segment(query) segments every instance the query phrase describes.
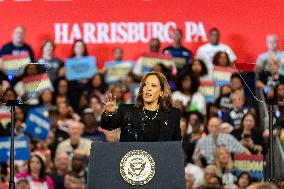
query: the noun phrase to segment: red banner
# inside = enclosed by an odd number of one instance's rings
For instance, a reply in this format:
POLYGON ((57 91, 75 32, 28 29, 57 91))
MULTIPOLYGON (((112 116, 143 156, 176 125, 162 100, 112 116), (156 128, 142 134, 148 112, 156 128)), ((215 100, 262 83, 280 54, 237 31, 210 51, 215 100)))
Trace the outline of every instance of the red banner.
POLYGON ((180 0, 176 2, 168 0, 119 0, 117 1, 88 0, 0 0, 0 18, 1 22, 0 33, 1 31, 0 42, 1 45, 11 40, 11 32, 14 26, 18 25, 22 25, 26 27, 26 42, 31 44, 37 56, 40 54, 40 47, 44 39, 54 39, 57 44, 56 51, 56 55, 62 58, 68 57, 71 53, 71 44, 75 38, 83 38, 88 45, 89 54, 97 57, 99 68, 107 60, 111 60, 112 48, 120 45, 124 50, 124 58, 130 60, 136 59, 141 53, 149 50, 148 43, 151 37, 158 37, 162 42, 162 47, 169 45, 172 41, 171 31, 176 27, 180 28, 184 31, 183 42, 185 46, 195 52, 197 47, 207 42, 208 37, 206 35, 207 31, 212 27, 216 27, 220 29, 221 33, 221 41, 231 47, 238 57, 238 62, 255 62, 257 55, 266 50, 265 39, 265 35, 274 33, 280 36, 280 47, 283 46, 284 36, 283 23, 284 11, 283 13, 284 1, 279 0, 269 1, 256 1, 252 0, 244 1, 229 0, 225 1, 195 0, 180 0))

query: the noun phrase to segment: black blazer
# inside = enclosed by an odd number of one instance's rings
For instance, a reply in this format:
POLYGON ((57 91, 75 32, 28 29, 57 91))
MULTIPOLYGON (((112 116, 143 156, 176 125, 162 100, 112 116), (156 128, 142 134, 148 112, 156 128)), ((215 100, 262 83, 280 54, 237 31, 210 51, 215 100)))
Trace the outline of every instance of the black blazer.
MULTIPOLYGON (((120 104, 118 109, 116 113, 112 116, 108 116, 104 113, 102 114, 101 121, 101 126, 102 128, 110 131, 116 129, 120 127, 121 129, 120 142, 126 142, 135 141, 133 134, 130 134, 127 129, 127 119, 129 123, 129 116, 134 127, 139 127, 141 118, 143 116, 143 112, 142 108, 135 108, 133 104, 120 104)), ((158 141, 181 141, 180 126, 180 111, 176 108, 172 108, 169 112, 159 111, 160 121, 160 130, 159 137, 158 141)))

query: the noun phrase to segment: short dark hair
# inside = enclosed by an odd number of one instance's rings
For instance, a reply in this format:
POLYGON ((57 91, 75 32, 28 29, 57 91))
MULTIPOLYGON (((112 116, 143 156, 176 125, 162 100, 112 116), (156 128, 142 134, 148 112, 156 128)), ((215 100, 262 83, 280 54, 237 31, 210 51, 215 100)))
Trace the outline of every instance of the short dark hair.
POLYGON ((247 172, 243 171, 245 172, 241 172, 239 176, 237 178, 237 185, 238 183, 238 182, 243 175, 247 175, 249 180, 248 186, 249 185, 250 185, 252 181, 252 179, 251 175, 247 172))
POLYGON ((214 55, 213 60, 213 65, 214 65, 218 66, 219 64, 219 62, 218 62, 221 55, 224 54, 225 54, 227 61, 227 62, 226 66, 230 66, 230 62, 231 64, 229 57, 227 53, 223 51, 219 51, 214 55))
POLYGON ((241 76, 237 73, 233 73, 231 76, 230 80, 237 78, 238 79, 242 81, 241 76))
POLYGON ((201 123, 205 122, 204 121, 204 117, 203 116, 199 111, 195 110, 196 111, 192 111, 188 112, 188 118, 192 115, 197 115, 198 118, 201 123))
POLYGON ((190 93, 193 94, 198 91, 198 90, 200 83, 199 79, 194 77, 192 74, 182 73, 184 74, 180 74, 177 79, 178 83, 177 81, 177 86, 180 91, 183 92, 185 91, 182 88, 182 84, 183 80, 187 77, 189 77, 191 81, 190 93))
POLYGON ((194 62, 197 61, 201 64, 201 68, 202 68, 201 72, 201 76, 207 75, 208 73, 207 67, 206 66, 204 62, 205 61, 203 61, 200 59, 195 59, 191 61, 190 62, 188 69, 189 67, 189 73, 192 73, 192 67, 194 62))
POLYGON ((163 64, 164 63, 159 62, 154 66, 160 66, 162 70, 162 72, 168 80, 171 79, 172 79, 172 77, 170 69, 163 64))
POLYGON ((215 31, 219 33, 220 33, 219 29, 216 27, 214 27, 209 30, 209 34, 210 34, 215 31))

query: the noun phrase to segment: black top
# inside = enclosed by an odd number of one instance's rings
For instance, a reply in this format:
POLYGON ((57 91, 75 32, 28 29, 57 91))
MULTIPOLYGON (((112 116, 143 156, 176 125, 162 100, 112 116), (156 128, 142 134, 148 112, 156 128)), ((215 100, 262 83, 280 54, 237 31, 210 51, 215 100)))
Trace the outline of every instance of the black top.
MULTIPOLYGON (((167 112, 160 109, 157 117, 153 120, 147 120, 142 108, 135 108, 133 104, 120 104, 118 109, 116 113, 112 116, 107 116, 106 113, 103 113, 101 119, 101 128, 108 130, 113 130, 121 127, 120 142, 136 142, 133 132, 132 131, 134 127, 137 130, 139 135, 138 140, 139 142, 150 141, 181 141, 180 126, 180 112, 177 108, 173 108, 167 112), (144 132, 143 129, 143 124, 144 126, 144 132)), ((148 117, 154 117, 154 112, 144 110, 148 117)))
POLYGON ((55 171, 53 172, 49 175, 51 178, 53 182, 54 189, 64 189, 64 176, 60 175, 55 171))
POLYGON ((57 77, 57 72, 59 69, 62 64, 63 66, 63 63, 59 58, 55 57, 53 57, 49 60, 47 60, 42 57, 37 60, 38 63, 45 64, 43 65, 38 66, 40 67, 40 71, 45 73, 46 72, 48 73, 49 77, 49 78, 53 84, 56 81, 57 77))
POLYGON ((228 110, 233 108, 232 101, 231 103, 230 97, 231 93, 227 93, 229 94, 225 94, 220 96, 216 99, 215 104, 220 108, 222 112, 224 112, 228 111, 228 110))
POLYGON ((15 46, 12 42, 10 42, 4 45, 3 46, 0 52, 0 56, 7 55, 16 55, 24 53, 27 53, 29 56, 32 62, 34 61, 34 54, 30 46, 29 45, 24 43, 23 45, 18 47, 19 46, 15 46))
POLYGON ((82 136, 84 138, 91 139, 89 140, 96 141, 100 141, 104 142, 106 141, 106 137, 104 133, 99 131, 99 130, 96 129, 94 132, 90 133, 84 132, 82 136))
POLYGON ((145 118, 146 122, 144 130, 143 139, 143 141, 148 142, 158 141, 159 140, 160 124, 159 126, 160 120, 159 112, 157 115, 155 119, 151 120, 147 118, 147 117, 151 118, 154 118, 156 114, 156 111, 154 111, 144 110, 147 116, 145 118))
POLYGON ((173 56, 175 58, 182 58, 178 61, 177 59, 174 61, 178 69, 181 69, 184 65, 188 64, 191 59, 192 61, 193 56, 191 51, 184 47, 183 46, 179 48, 175 48, 174 46, 169 46, 162 50, 164 54, 169 54, 173 56))
MULTIPOLYGON (((265 154, 267 153, 267 146, 265 142, 265 141, 262 136, 262 132, 259 129, 255 128, 251 131, 251 138, 254 143, 254 144, 259 145, 261 145, 263 149, 262 153, 265 154)), ((243 131, 242 127, 237 129, 233 130, 231 134, 239 141, 242 140, 243 136, 242 137, 243 131)), ((250 153, 257 153, 251 149, 248 149, 252 152, 250 153)))
POLYGON ((193 159, 192 158, 195 148, 196 144, 198 140, 197 140, 191 142, 192 134, 193 133, 185 135, 183 139, 182 144, 183 149, 186 156, 186 162, 190 163, 194 163, 193 159))
POLYGON ((266 85, 271 87, 272 88, 276 87, 276 85, 280 83, 284 83, 284 76, 283 76, 279 74, 278 78, 276 79, 277 78, 272 78, 271 74, 269 73, 271 72, 267 72, 263 71, 264 72, 261 72, 259 76, 259 80, 265 84, 266 85))

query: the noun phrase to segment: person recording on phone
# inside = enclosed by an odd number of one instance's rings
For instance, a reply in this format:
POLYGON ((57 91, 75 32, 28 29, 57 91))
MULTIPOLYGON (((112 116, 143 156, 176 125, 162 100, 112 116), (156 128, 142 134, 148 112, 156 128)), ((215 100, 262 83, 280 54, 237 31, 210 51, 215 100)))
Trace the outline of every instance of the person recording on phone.
POLYGON ((116 106, 116 97, 111 94, 106 95, 106 100, 103 102, 105 110, 102 115, 101 124, 102 129, 113 130, 120 127, 121 131, 120 142, 128 142, 137 141, 142 142, 165 141, 181 141, 180 126, 180 112, 177 108, 173 108, 170 88, 166 78, 163 74, 156 72, 149 72, 142 78, 135 104, 120 104, 118 108, 116 106))

